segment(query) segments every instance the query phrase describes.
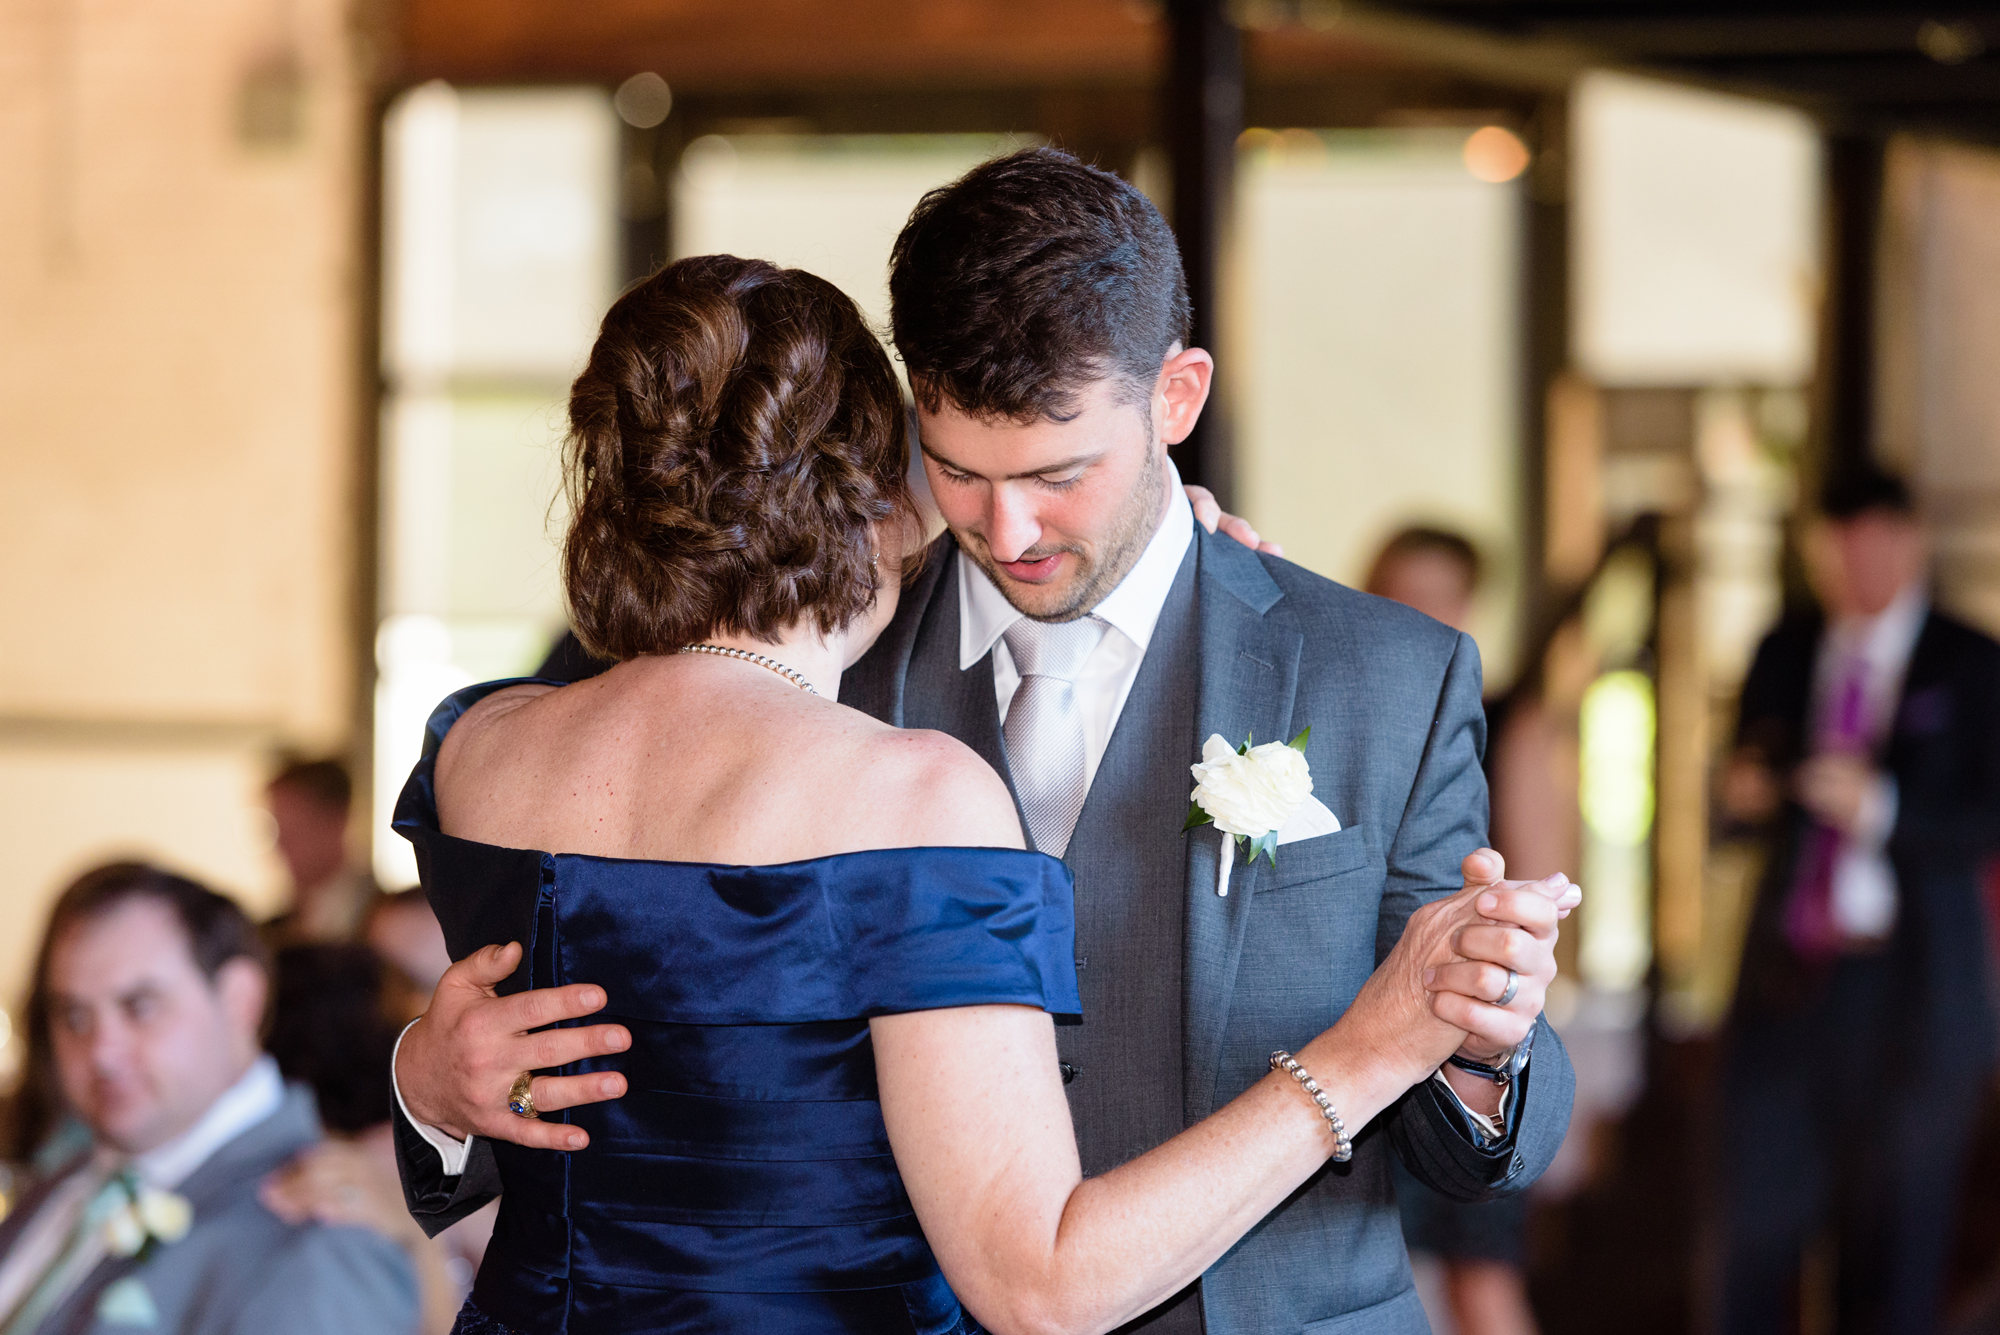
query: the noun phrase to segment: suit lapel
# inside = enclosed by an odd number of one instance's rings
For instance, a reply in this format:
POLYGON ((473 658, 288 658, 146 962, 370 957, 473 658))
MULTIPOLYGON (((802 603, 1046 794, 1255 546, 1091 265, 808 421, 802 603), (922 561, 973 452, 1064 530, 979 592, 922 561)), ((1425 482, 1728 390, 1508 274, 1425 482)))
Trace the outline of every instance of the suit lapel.
MULTIPOLYGON (((1216 733, 1234 746, 1253 736, 1256 742, 1281 741, 1312 720, 1295 721, 1292 714, 1304 637, 1293 627, 1265 616, 1284 595, 1255 554, 1238 544, 1198 531, 1198 633, 1197 744, 1216 733)), ((1225 1024, 1248 919, 1259 883, 1270 873, 1267 862, 1249 870, 1237 862, 1227 898, 1216 895, 1220 853, 1226 840, 1210 825, 1186 835, 1187 904, 1184 985, 1186 1114, 1190 1123, 1212 1113, 1225 1024)))

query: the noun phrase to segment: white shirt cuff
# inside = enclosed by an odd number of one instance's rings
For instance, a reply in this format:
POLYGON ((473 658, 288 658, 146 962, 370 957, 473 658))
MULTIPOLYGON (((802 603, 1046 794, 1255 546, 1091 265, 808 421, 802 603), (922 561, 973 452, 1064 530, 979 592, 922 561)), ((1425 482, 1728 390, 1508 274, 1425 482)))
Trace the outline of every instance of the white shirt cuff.
POLYGON ((1469 1107, 1451 1084, 1446 1075, 1446 1067, 1442 1066, 1433 1075, 1432 1079, 1440 1085, 1458 1108, 1470 1119, 1487 1142, 1496 1142, 1506 1135, 1505 1120, 1514 1090, 1510 1084, 1503 1093, 1500 1110, 1494 1114, 1483 1114, 1469 1107))
POLYGON ((413 1020, 401 1033, 392 1052, 392 1085, 399 1110, 422 1138, 439 1153, 444 1175, 454 1177, 462 1175, 472 1148, 474 1137, 469 1134, 461 1143, 440 1129, 420 1121, 413 1116, 404 1101, 396 1075, 396 1059, 403 1038, 417 1021, 413 1020))

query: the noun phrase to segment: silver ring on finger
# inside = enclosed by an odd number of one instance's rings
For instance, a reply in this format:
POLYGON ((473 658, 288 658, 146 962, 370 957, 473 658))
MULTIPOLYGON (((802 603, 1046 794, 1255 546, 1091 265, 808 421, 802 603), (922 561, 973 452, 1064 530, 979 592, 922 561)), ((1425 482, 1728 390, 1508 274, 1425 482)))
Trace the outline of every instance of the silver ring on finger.
POLYGON ((1505 987, 1500 995, 1493 1003, 1497 1007, 1506 1008, 1518 994, 1520 980, 1519 975, 1510 968, 1507 972, 1507 981, 1505 987))

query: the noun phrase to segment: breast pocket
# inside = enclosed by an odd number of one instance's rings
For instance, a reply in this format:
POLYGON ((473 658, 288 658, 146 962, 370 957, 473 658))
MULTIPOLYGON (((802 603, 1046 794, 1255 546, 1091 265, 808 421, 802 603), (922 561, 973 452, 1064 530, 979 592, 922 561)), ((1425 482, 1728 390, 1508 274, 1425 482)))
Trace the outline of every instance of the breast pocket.
POLYGON ((1267 866, 1260 859, 1253 884, 1255 892, 1264 893, 1338 876, 1366 867, 1376 859, 1366 826, 1352 826, 1333 833, 1291 843, 1277 848, 1276 866, 1267 866))

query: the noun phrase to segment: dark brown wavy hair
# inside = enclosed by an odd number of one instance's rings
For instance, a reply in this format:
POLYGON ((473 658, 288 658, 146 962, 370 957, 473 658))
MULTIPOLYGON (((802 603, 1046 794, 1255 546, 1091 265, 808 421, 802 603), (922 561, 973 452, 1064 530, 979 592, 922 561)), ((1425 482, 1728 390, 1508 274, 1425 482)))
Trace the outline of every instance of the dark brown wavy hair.
POLYGON ((876 570, 875 525, 914 510, 907 479, 907 417, 888 356, 851 300, 830 283, 809 273, 729 256, 703 256, 676 261, 625 294, 609 309, 587 365, 572 387, 565 478, 573 515, 562 557, 572 628, 593 654, 616 660, 665 652, 723 630, 769 640, 803 618, 830 634, 869 609, 880 579, 897 579, 898 569, 876 570))
POLYGON ((1063 420, 1076 410, 1076 393, 1092 381, 1110 378, 1124 401, 1142 405, 1149 400, 1167 352, 1191 336, 1191 310, 1180 254, 1171 228, 1142 192, 1118 177, 1054 148, 1032 148, 987 161, 957 181, 924 195, 893 246, 889 284, 894 338, 919 404, 933 413, 948 403, 977 418, 1018 421, 1063 420))

